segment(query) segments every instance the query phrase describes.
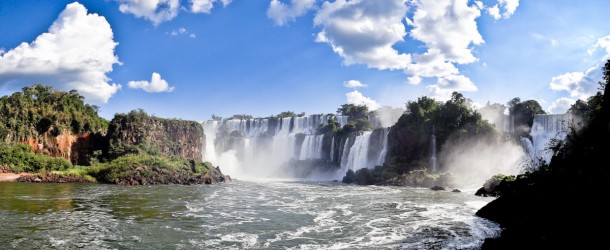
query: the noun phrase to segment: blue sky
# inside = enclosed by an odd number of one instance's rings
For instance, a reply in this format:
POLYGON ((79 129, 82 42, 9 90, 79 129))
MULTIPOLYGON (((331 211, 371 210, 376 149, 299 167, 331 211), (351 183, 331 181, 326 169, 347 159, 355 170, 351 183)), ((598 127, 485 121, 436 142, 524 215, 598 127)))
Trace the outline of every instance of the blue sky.
POLYGON ((578 98, 582 99, 594 94, 601 75, 599 68, 610 52, 610 16, 601 11, 610 8, 610 1, 514 0, 469 1, 465 0, 340 0, 334 1, 298 0, 152 0, 148 1, 122 0, 45 1, 23 0, 2 0, 0 6, 0 95, 7 95, 35 82, 47 84, 63 90, 78 89, 88 102, 100 106, 102 116, 109 119, 116 113, 141 108, 156 116, 200 120, 209 119, 212 114, 228 117, 234 114, 270 115, 285 111, 313 113, 330 113, 346 102, 367 104, 373 108, 383 105, 398 106, 427 94, 443 101, 452 91, 459 91, 477 103, 496 102, 505 103, 514 97, 538 100, 548 112, 563 112, 578 98))

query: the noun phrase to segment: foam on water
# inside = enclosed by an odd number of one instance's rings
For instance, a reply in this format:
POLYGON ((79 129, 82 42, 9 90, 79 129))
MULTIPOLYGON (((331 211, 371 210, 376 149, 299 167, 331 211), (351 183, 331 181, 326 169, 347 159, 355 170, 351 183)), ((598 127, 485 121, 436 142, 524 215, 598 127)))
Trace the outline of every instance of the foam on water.
MULTIPOLYGON (((208 186, 178 186, 122 187, 99 185, 62 184, 48 187, 67 187, 72 193, 62 195, 65 199, 53 195, 56 191, 30 193, 31 198, 50 206, 27 212, 10 210, 16 208, 8 206, 6 197, 13 197, 18 203, 23 193, 12 196, 7 190, 2 198, 0 213, 3 225, 0 229, 0 244, 16 248, 26 248, 33 245, 50 248, 134 249, 144 246, 157 249, 366 249, 374 248, 393 249, 466 249, 479 247, 485 238, 499 233, 498 225, 474 216, 477 209, 493 199, 477 197, 467 193, 435 192, 425 189, 346 185, 328 182, 292 182, 276 181, 256 182, 236 181, 231 183, 208 186)), ((37 209, 38 205, 34 203, 26 209, 37 209)))

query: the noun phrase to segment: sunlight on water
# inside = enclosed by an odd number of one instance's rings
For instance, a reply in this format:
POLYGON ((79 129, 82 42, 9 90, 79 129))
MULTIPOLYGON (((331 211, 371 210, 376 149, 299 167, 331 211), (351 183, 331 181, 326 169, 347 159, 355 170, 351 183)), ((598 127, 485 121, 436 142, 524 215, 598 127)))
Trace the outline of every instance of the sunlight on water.
POLYGON ((498 225, 472 215, 491 199, 477 197, 469 193, 434 192, 426 189, 368 186, 351 186, 329 182, 242 181, 210 186, 149 186, 129 187, 105 185, 70 184, 53 184, 43 185, 16 183, 0 183, 0 215, 2 222, 0 229, 0 245, 13 248, 27 249, 33 246, 48 248, 126 248, 130 249, 145 246, 152 249, 227 249, 364 249, 379 248, 383 249, 478 248, 484 239, 499 232, 498 225))

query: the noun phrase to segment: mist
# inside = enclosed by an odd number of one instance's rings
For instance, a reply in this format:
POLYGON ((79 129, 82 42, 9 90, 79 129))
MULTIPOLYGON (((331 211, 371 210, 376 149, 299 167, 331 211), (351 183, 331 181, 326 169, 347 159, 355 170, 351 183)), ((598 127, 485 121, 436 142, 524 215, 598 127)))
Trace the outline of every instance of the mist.
POLYGON ((394 125, 402 115, 405 111, 405 109, 401 107, 393 107, 385 106, 381 108, 375 111, 375 112, 379 119, 382 127, 390 127, 394 125))
POLYGON ((521 166, 526 158, 525 152, 522 147, 512 140, 505 140, 501 138, 497 138, 493 141, 485 140, 468 140, 455 143, 448 142, 443 146, 439 157, 444 170, 452 172, 455 186, 462 188, 478 188, 487 180, 496 174, 513 175, 519 174, 521 170, 521 166))

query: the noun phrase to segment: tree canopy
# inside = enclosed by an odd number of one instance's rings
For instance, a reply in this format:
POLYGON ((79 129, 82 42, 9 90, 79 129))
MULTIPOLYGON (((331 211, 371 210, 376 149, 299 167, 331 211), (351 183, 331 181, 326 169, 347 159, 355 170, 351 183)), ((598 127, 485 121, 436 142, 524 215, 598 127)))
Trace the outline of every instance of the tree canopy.
POLYGON ((36 84, 30 87, 24 87, 21 92, 16 92, 10 96, 4 96, 0 98, 0 140, 5 141, 19 141, 29 137, 34 137, 38 135, 50 132, 55 136, 65 130, 69 130, 73 133, 101 132, 106 130, 108 122, 96 114, 100 109, 96 106, 83 103, 84 97, 80 95, 74 90, 67 92, 54 90, 52 87, 36 84))
POLYGON ((512 116, 513 114, 514 120, 514 127, 524 126, 531 127, 533 123, 534 116, 538 114, 547 114, 542 108, 539 103, 535 100, 527 100, 522 102, 520 98, 517 97, 512 99, 508 103, 509 111, 512 116))

